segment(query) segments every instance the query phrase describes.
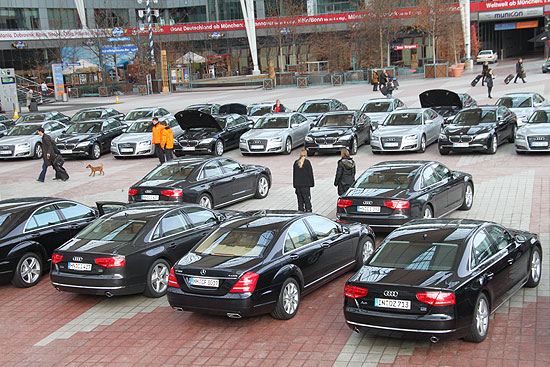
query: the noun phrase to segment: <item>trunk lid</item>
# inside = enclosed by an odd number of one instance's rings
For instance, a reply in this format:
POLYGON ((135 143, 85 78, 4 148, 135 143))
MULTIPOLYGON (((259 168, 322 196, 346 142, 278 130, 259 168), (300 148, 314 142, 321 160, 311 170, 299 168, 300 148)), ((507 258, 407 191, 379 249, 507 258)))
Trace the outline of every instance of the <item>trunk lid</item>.
POLYGON ((344 209, 347 214, 355 214, 362 213, 370 215, 374 215, 387 216, 392 214, 396 210, 402 210, 400 209, 395 209, 385 206, 385 201, 398 200, 404 200, 408 197, 407 193, 408 189, 390 189, 368 188, 350 188, 341 199, 346 200, 352 200, 352 204, 344 209))

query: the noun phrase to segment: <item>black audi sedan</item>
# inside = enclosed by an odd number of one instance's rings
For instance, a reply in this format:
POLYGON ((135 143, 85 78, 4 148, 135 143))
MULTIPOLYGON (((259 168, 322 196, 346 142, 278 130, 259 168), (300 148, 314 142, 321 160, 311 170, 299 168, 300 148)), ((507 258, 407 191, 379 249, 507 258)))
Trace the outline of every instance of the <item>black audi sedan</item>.
POLYGON ((346 147, 352 155, 356 154, 359 146, 369 143, 371 130, 370 119, 359 111, 353 110, 341 111, 325 113, 305 137, 305 148, 310 156, 318 152, 336 152, 346 147))
POLYGON ((228 158, 184 158, 168 162, 155 168, 142 179, 129 188, 128 197, 130 202, 151 201, 169 201, 197 203, 208 208, 220 207, 252 197, 263 199, 268 195, 272 180, 269 168, 255 165, 245 165, 228 158))
POLYGON ((374 234, 368 227, 360 224, 343 225, 321 216, 288 211, 261 211, 223 223, 173 266, 168 282, 168 301, 174 309, 222 315, 237 318, 269 313, 276 319, 291 319, 298 310, 301 297, 351 269, 360 267, 374 250, 374 234))
POLYGON ((466 341, 481 342, 487 337, 490 321, 490 316, 522 287, 536 287, 540 281, 542 266, 542 251, 540 242, 536 234, 506 228, 496 223, 464 219, 416 220, 408 223, 393 232, 384 240, 364 266, 348 280, 345 286, 344 316, 350 328, 388 336, 409 336, 430 338, 433 343, 444 337, 463 337, 466 341))
POLYGON ((23 288, 34 286, 38 283, 44 270, 50 266, 50 258, 54 250, 60 246, 97 218, 98 214, 96 210, 76 202, 70 200, 42 197, 19 198, 0 201, 0 282, 12 282, 15 286, 23 288))
POLYGON ((109 108, 86 108, 88 109, 83 109, 74 114, 71 118, 71 123, 78 122, 111 118, 112 119, 121 120, 126 116, 115 109, 109 108))
MULTIPOLYGON (((211 115, 200 111, 184 110, 176 113, 175 117, 181 127, 185 132, 177 138, 174 147, 174 152, 178 157, 187 154, 212 154, 216 156, 222 156, 224 151, 239 147, 240 136, 251 128, 251 123, 246 116, 242 116, 237 114, 221 115, 211 115)), ((246 106, 244 109, 246 114, 246 106)))
POLYGON ((165 295, 170 268, 174 262, 186 254, 194 245, 214 228, 226 219, 225 214, 216 212, 194 204, 168 204, 150 203, 148 204, 133 204, 102 216, 99 220, 87 227, 53 253, 50 276, 53 287, 61 291, 108 296, 141 293, 149 297, 159 297, 165 295))
POLYGON ((513 143, 517 126, 517 119, 515 114, 506 107, 502 106, 481 106, 465 109, 459 112, 450 123, 442 129, 438 139, 438 146, 440 154, 446 155, 450 152, 464 152, 481 151, 491 154, 495 154, 499 146, 507 141, 513 143))
POLYGON ((433 161, 386 161, 374 165, 364 172, 355 182, 350 189, 339 198, 337 204, 337 216, 341 221, 366 223, 373 227, 384 229, 397 227, 415 218, 431 218, 443 216, 457 209, 468 210, 472 207, 474 195, 474 186, 472 176, 463 172, 451 170, 441 163, 433 161))
POLYGON ((457 93, 449 90, 437 89, 433 89, 422 92, 419 96, 420 103, 423 108, 431 108, 444 117, 446 123, 447 122, 451 121, 457 113, 459 111, 463 109, 477 106, 477 102, 467 93, 457 93))
POLYGON ((84 156, 93 159, 98 159, 102 153, 110 152, 111 142, 112 140, 123 133, 127 126, 116 119, 108 119, 106 120, 97 120, 73 123, 63 134, 56 139, 56 143, 61 155, 65 157, 84 156))

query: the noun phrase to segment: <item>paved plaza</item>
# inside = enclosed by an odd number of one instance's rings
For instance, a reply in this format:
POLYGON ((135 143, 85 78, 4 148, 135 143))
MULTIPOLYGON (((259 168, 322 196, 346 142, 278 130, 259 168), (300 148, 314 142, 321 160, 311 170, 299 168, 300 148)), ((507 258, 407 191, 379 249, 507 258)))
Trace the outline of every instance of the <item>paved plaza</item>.
MULTIPOLYGON (((151 299, 140 295, 108 298, 56 292, 46 275, 35 288, 19 289, 9 285, 0 285, 0 366, 314 366, 522 366, 550 366, 550 207, 550 154, 517 155, 512 144, 503 144, 495 155, 475 154, 454 154, 440 156, 435 143, 423 153, 404 153, 373 155, 369 146, 361 146, 355 158, 359 173, 379 161, 403 159, 438 160, 452 169, 472 173, 475 186, 475 198, 472 210, 454 212, 449 216, 490 220, 515 228, 539 233, 543 247, 543 275, 538 288, 522 290, 494 314, 487 339, 478 345, 460 340, 443 341, 436 343, 375 337, 354 333, 345 325, 342 309, 344 284, 351 272, 303 298, 297 316, 287 321, 274 320, 268 315, 238 320, 171 310, 165 298, 151 299)), ((52 181, 53 171, 49 170, 45 183, 36 182, 43 161, 35 160, 0 161, 0 199, 29 196, 54 196, 72 199, 91 205, 100 200, 127 201, 127 188, 156 166, 159 160, 149 158, 116 160, 108 153, 97 161, 67 160, 65 166, 70 175, 68 182, 52 181), (104 165, 105 176, 89 177, 88 163, 104 165)), ((285 106, 295 109, 305 100, 315 98, 337 98, 351 108, 359 108, 366 99, 382 96, 365 83, 337 87, 283 88, 272 90, 203 90, 165 95, 141 96, 121 96, 121 104, 114 104, 114 97, 71 99, 68 103, 40 106, 42 110, 57 109, 70 116, 83 107, 108 105, 125 113, 139 106, 162 106, 175 113, 190 104, 206 102, 212 103, 273 101, 279 97, 285 106)), ((393 94, 411 107, 419 107, 418 94, 427 89, 440 88, 469 93, 481 104, 492 103, 504 93, 515 91, 536 92, 550 99, 550 76, 540 72, 541 59, 526 60, 527 83, 504 85, 503 78, 514 70, 514 60, 497 63, 495 67, 496 78, 492 101, 487 98, 487 89, 481 86, 471 87, 472 71, 459 78, 429 79, 413 76, 400 78, 401 87, 393 94)), ((273 172, 273 184, 268 197, 262 200, 253 199, 228 207, 237 210, 264 209, 297 209, 292 182, 292 164, 299 154, 297 148, 290 156, 278 155, 244 157, 235 149, 224 154, 244 163, 267 165, 273 172)), ((312 191, 313 211, 334 218, 337 196, 333 182, 338 155, 317 155, 311 158, 316 184, 312 191)))

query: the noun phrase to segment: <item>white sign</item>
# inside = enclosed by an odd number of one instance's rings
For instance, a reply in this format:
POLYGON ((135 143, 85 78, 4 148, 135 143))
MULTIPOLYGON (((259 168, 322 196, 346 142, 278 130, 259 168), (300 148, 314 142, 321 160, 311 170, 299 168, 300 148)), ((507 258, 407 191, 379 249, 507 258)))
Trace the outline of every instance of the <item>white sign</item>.
POLYGON ((524 18, 529 17, 542 16, 544 12, 542 7, 534 7, 532 8, 519 8, 506 10, 485 12, 479 12, 479 20, 501 20, 517 18, 524 18))

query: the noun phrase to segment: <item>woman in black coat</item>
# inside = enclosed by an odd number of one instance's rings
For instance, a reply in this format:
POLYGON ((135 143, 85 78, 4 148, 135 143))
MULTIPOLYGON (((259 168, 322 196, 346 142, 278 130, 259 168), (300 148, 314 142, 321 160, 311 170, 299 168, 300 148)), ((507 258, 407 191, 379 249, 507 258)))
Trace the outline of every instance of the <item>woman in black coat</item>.
POLYGON ((300 158, 294 162, 293 169, 293 186, 295 190, 297 198, 299 211, 312 212, 311 197, 310 189, 314 186, 314 181, 313 170, 310 161, 306 159, 307 155, 307 151, 303 148, 300 152, 300 158))
POLYGON ((339 196, 345 193, 351 186, 355 181, 356 166, 347 149, 342 149, 341 154, 341 159, 338 161, 336 174, 334 184, 334 186, 337 186, 339 196))
POLYGON ((488 90, 488 98, 492 99, 491 93, 493 86, 493 80, 494 78, 493 71, 492 69, 488 69, 488 71, 485 77, 485 82, 487 86, 488 90))

